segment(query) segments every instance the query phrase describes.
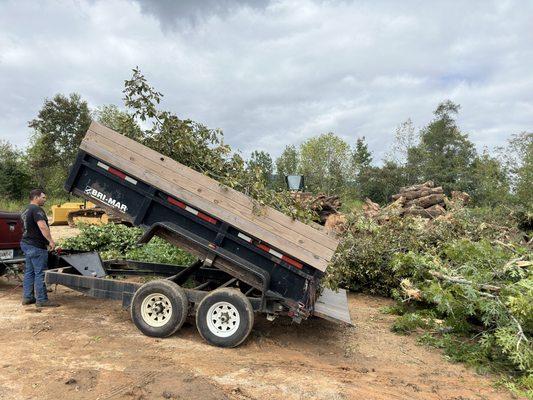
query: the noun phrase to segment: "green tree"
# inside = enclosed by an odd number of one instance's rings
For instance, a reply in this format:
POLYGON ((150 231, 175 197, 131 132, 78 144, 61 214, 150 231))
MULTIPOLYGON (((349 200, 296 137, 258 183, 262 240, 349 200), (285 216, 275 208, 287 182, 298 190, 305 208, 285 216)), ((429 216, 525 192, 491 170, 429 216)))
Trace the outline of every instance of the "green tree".
POLYGON ((517 203, 531 207, 533 204, 533 190, 531 190, 531 184, 533 176, 533 133, 527 132, 523 132, 511 136, 506 147, 498 149, 501 161, 504 166, 509 177, 511 190, 517 203))
POLYGON ((298 151, 294 145, 287 145, 281 155, 276 159, 276 181, 277 187, 282 189, 286 189, 285 176, 295 174, 298 172, 299 162, 299 155, 298 151))
POLYGON ((130 138, 138 141, 142 141, 144 135, 142 130, 139 125, 132 116, 126 112, 121 110, 115 105, 105 105, 98 108, 93 112, 93 118, 101 124, 122 134, 130 138))
POLYGON ((250 159, 246 162, 246 167, 248 171, 257 171, 260 177, 265 184, 270 185, 272 177, 273 171, 273 162, 271 157, 268 152, 255 150, 251 154, 250 159))
POLYGON ((416 147, 418 143, 414 125, 410 118, 397 127, 395 132, 394 139, 390 153, 385 157, 389 160, 401 165, 406 163, 408 155, 409 149, 416 147))
POLYGON ((131 110, 131 117, 135 120, 139 120, 150 127, 144 130, 142 143, 159 152, 211 177, 224 181, 229 184, 236 184, 231 175, 232 165, 230 161, 231 155, 231 148, 223 142, 223 132, 217 129, 209 129, 204 125, 188 119, 181 119, 170 111, 160 110, 158 107, 163 95, 150 85, 139 69, 135 68, 131 79, 125 81, 124 100, 126 108, 131 110))
POLYGON ((317 216, 300 204, 295 202, 288 192, 276 192, 267 186, 257 175, 246 170, 246 165, 240 154, 232 152, 230 146, 224 143, 222 130, 210 129, 204 125, 188 119, 182 119, 170 111, 159 110, 159 104, 163 95, 150 85, 139 69, 135 68, 131 79, 125 81, 124 96, 125 105, 133 119, 142 121, 143 133, 141 143, 159 152, 217 180, 223 185, 236 189, 250 196, 256 200, 257 211, 261 212, 260 206, 269 205, 294 218, 304 221, 309 221, 317 216))
POLYGON ((372 155, 368 148, 368 145, 365 140, 365 136, 357 139, 355 147, 352 154, 352 164, 353 170, 356 176, 361 173, 361 171, 367 168, 371 165, 372 161, 372 155))
POLYGON ((411 174, 414 181, 434 180, 437 185, 442 185, 445 191, 458 190, 471 191, 473 183, 472 178, 472 167, 476 156, 475 147, 466 134, 461 133, 453 117, 458 113, 460 106, 448 100, 440 104, 435 111, 435 119, 420 131, 420 143, 416 146, 408 149, 407 163, 406 167, 411 174))
POLYGON ((306 140, 300 147, 300 161, 299 170, 305 177, 307 185, 311 191, 319 192, 324 192, 328 194, 335 193, 339 194, 344 191, 346 182, 349 177, 350 167, 350 147, 344 140, 332 133, 328 133, 306 140))
POLYGON ((509 197, 509 181, 508 176, 499 161, 493 157, 485 150, 482 155, 476 158, 473 164, 472 171, 472 179, 474 183, 473 189, 470 193, 475 204, 486 206, 495 206, 506 202, 509 197))
POLYGON ((361 185, 362 175, 370 168, 372 161, 372 155, 365 140, 365 136, 357 139, 355 146, 352 153, 351 160, 352 177, 351 181, 348 186, 353 186, 356 193, 353 193, 359 197, 361 197, 362 192, 361 185))
POLYGON ((30 175, 22 152, 16 149, 8 142, 0 141, 0 197, 4 199, 17 200, 25 199, 30 189, 30 175))
POLYGON ((526 139, 524 145, 524 153, 523 160, 520 166, 517 170, 517 175, 515 192, 517 201, 521 204, 533 209, 533 191, 532 187, 533 183, 533 132, 528 134, 524 135, 526 139))
POLYGON ((392 195, 398 192, 399 188, 406 185, 405 167, 399 165, 392 161, 387 160, 382 167, 369 167, 362 171, 359 177, 358 187, 361 198, 368 198, 375 202, 383 205, 389 202, 392 195))
POLYGON ((62 190, 62 185, 67 175, 68 170, 76 155, 79 145, 91 122, 90 112, 87 104, 78 94, 72 93, 68 97, 58 93, 51 100, 46 99, 36 118, 29 122, 29 127, 33 129, 30 148, 28 149, 29 163, 37 185, 46 189, 53 194, 59 194, 62 190))

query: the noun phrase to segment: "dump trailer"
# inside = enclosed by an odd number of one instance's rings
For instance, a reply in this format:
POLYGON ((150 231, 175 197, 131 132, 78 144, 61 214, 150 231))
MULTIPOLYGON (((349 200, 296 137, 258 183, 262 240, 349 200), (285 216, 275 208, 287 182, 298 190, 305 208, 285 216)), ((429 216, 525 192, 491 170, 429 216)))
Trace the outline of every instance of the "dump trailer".
POLYGON ((61 284, 95 297, 122 300, 124 306, 129 307, 133 322, 147 336, 168 337, 179 329, 187 316, 195 316, 199 333, 210 344, 225 347, 235 347, 245 340, 252 328, 255 313, 265 313, 270 320, 282 315, 289 316, 297 323, 313 315, 343 323, 351 323, 345 291, 334 292, 321 288, 320 282, 338 244, 337 240, 325 232, 297 221, 269 207, 260 206, 251 198, 101 125, 92 123, 83 141, 65 185, 67 191, 94 203, 145 231, 138 243, 147 243, 153 236, 158 236, 196 256, 198 260, 187 267, 126 261, 118 267, 119 262, 102 262, 97 253, 78 253, 58 255, 53 268, 46 273, 47 284, 61 284), (131 275, 155 275, 162 278, 142 284, 129 280, 108 278, 131 275))

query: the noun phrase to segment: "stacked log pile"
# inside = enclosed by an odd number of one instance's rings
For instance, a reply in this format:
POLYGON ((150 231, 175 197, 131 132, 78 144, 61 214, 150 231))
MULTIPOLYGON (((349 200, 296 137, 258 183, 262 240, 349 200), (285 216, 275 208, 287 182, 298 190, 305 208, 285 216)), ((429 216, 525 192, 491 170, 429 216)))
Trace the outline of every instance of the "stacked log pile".
POLYGON ((424 182, 426 183, 401 188, 398 194, 393 195, 392 199, 400 205, 402 206, 401 215, 411 215, 429 218, 435 218, 441 215, 445 214, 445 197, 442 187, 434 187, 434 183, 431 181, 424 182))
POLYGON ((470 196, 463 192, 452 192, 452 198, 449 200, 444 193, 442 187, 436 187, 432 181, 428 181, 424 183, 400 188, 400 192, 392 196, 393 202, 383 208, 369 199, 366 199, 363 205, 364 213, 368 216, 379 220, 383 219, 388 220, 388 213, 382 211, 391 210, 395 210, 402 216, 410 215, 433 219, 446 213, 446 201, 450 201, 454 203, 459 202, 462 204, 468 203, 470 196))
MULTIPOLYGON (((458 191, 452 191, 451 198, 447 198, 443 191, 443 187, 436 187, 432 181, 428 181, 424 183, 400 188, 400 192, 392 196, 393 202, 382 208, 376 203, 367 198, 362 206, 363 211, 366 216, 375 220, 380 224, 389 221, 391 215, 410 216, 419 216, 423 218, 434 219, 447 213, 446 207, 449 205, 461 206, 469 203, 470 197, 467 193, 458 191)), ((346 217, 341 214, 331 214, 327 220, 325 226, 327 230, 338 233, 343 233, 345 229, 346 217)))

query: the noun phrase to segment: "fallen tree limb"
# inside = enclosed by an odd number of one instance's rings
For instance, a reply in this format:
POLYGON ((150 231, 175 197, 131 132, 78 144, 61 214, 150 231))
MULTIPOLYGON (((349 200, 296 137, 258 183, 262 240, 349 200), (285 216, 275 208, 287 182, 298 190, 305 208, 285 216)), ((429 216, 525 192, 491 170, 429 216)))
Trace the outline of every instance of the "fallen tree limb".
MULTIPOLYGON (((477 286, 485 290, 494 292, 498 292, 502 289, 498 286, 483 284, 477 284, 473 282, 467 280, 463 278, 455 277, 450 277, 436 271, 429 271, 430 274, 436 278, 459 284, 467 284, 473 286, 477 286)), ((529 342, 529 340, 525 334, 523 329, 519 321, 514 316, 497 295, 481 292, 477 292, 481 295, 484 295, 494 299, 500 304, 507 313, 509 317, 517 327, 517 331, 518 340, 516 346, 518 352, 519 346, 522 341, 529 342)))
POLYGON ((406 206, 410 206, 412 205, 419 206, 423 208, 427 208, 436 204, 443 203, 445 198, 444 194, 430 194, 430 195, 414 199, 406 203, 406 206))
POLYGON ((491 292, 499 292, 502 288, 497 286, 486 284, 479 284, 465 279, 460 277, 453 277, 445 275, 437 271, 428 271, 431 275, 439 279, 454 283, 460 284, 464 284, 478 287, 484 290, 491 292))
POLYGON ((529 340, 526 336, 520 323, 512 314, 507 308, 500 298, 497 298, 498 303, 508 312, 509 316, 513 322, 514 322, 517 327, 518 333, 517 331, 518 340, 516 345, 516 349, 518 352, 521 341, 529 342, 529 340))

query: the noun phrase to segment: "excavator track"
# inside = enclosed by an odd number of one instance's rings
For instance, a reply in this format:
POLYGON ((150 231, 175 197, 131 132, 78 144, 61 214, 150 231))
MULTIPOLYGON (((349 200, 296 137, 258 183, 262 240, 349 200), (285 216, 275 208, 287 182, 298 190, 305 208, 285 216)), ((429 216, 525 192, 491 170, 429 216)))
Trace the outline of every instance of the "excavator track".
POLYGON ((89 209, 85 209, 69 212, 67 219, 69 227, 74 227, 78 224, 81 223, 98 225, 103 224, 110 222, 120 223, 121 219, 107 213, 102 209, 98 207, 89 209))

